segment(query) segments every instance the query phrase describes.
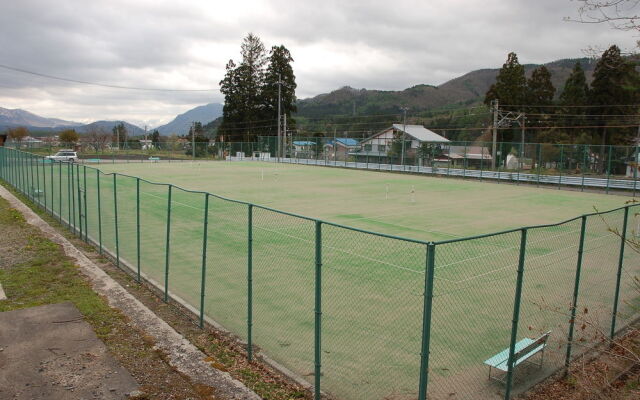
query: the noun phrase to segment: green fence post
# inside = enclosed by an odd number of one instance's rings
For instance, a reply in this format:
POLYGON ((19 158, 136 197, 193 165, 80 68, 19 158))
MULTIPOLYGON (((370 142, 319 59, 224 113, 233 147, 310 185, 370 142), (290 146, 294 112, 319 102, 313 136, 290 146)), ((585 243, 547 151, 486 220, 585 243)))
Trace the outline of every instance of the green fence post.
POLYGON ((464 150, 463 167, 463 181, 466 177, 467 157, 467 142, 465 142, 464 150))
POLYGON ((48 195, 46 179, 47 172, 46 174, 46 168, 44 160, 44 158, 40 158, 42 166, 43 174, 42 172, 43 180, 43 188, 44 208, 46 213, 49 210, 48 205, 47 197, 48 195))
POLYGON ((100 181, 100 171, 96 168, 97 188, 97 206, 98 228, 99 253, 103 254, 102 235, 102 225, 101 204, 100 181))
POLYGON ((450 174, 451 160, 451 145, 449 145, 448 148, 448 155, 447 172, 447 176, 451 175, 450 174))
POLYGON ((610 177, 611 171, 611 161, 612 145, 609 145, 608 153, 607 166, 607 177, 606 190, 606 194, 610 193, 609 192, 610 177))
POLYGON ((612 321, 611 326, 610 337, 612 340, 615 334, 616 321, 618 309, 619 295, 623 265, 625 245, 626 245, 626 235, 628 219, 629 206, 624 207, 624 215, 622 232, 619 233, 621 240, 619 255, 618 268, 617 273, 615 294, 614 297, 614 306, 612 316, 612 321))
POLYGON ((558 190, 562 189, 561 188, 562 178, 563 156, 564 150, 564 145, 560 144, 560 164, 559 171, 558 190))
POLYGON ((30 183, 29 188, 28 188, 31 199, 33 202, 37 202, 36 201, 34 194, 35 183, 33 168, 33 156, 30 154, 28 154, 28 162, 30 178, 30 183))
POLYGON ((565 374, 567 373, 571 358, 571 354, 574 331, 575 320, 577 308, 577 301, 579 290, 579 286, 584 248, 584 244, 587 216, 583 215, 581 218, 581 231, 579 241, 578 255, 576 269, 573 297, 571 305, 571 317, 569 321, 569 329, 567 343, 567 348, 565 362, 565 374))
MULTIPOLYGON (((636 164, 634 168, 634 180, 633 195, 632 195, 635 199, 636 195, 636 191, 638 179, 638 170, 640 167, 636 162, 636 164)), ((639 153, 636 157, 640 160, 640 155, 639 153)), ((640 145, 638 148, 638 152, 640 153, 640 145)))
POLYGON ((202 266, 201 283, 200 306, 199 325, 201 329, 204 327, 204 308, 206 273, 207 251, 208 229, 208 221, 209 199, 209 194, 205 193, 204 217, 203 232, 202 266))
POLYGON ((140 283, 141 281, 141 254, 140 231, 140 178, 137 177, 136 180, 136 246, 137 268, 137 282, 140 283))
POLYGON ((483 178, 484 164, 484 143, 481 143, 480 152, 480 179, 481 182, 483 178))
POLYGON ((172 185, 169 185, 168 190, 167 214, 166 237, 166 243, 165 266, 165 275, 164 284, 165 288, 164 295, 164 303, 168 302, 168 284, 169 276, 170 254, 170 239, 171 205, 172 185))
POLYGON ((527 228, 523 228, 521 231, 521 238, 517 276, 512 324, 508 363, 507 366, 508 368, 505 395, 505 400, 509 400, 511 397, 511 393, 513 377, 514 358, 518 327, 523 282, 526 248, 527 228))
POLYGON ((253 259, 252 255, 253 251, 253 230, 252 226, 253 216, 253 204, 248 204, 247 229, 247 356, 249 361, 253 361, 252 342, 253 309, 253 292, 252 265, 253 259))
POLYGON ((315 311, 314 354, 314 400, 321 400, 321 332, 322 310, 322 225, 321 221, 315 221, 315 311))
POLYGON ((539 142, 537 145, 537 187, 539 187, 540 181, 541 168, 542 160, 542 146, 539 142))
POLYGON ((118 214, 117 191, 117 174, 113 173, 113 189, 114 207, 115 219, 114 217, 115 227, 115 233, 116 255, 116 263, 118 267, 120 267, 119 246, 119 242, 118 219, 118 214))
POLYGON ((78 208, 78 214, 79 236, 81 240, 83 237, 83 212, 82 189, 80 183, 80 178, 79 165, 73 163, 72 168, 74 167, 75 174, 76 180, 76 185, 78 201, 77 200, 78 208))
POLYGON ((433 295, 433 290, 435 267, 435 251, 436 245, 431 241, 427 246, 426 257, 425 284, 424 294, 422 336, 421 355, 418 400, 425 400, 427 395, 429 358, 430 348, 430 341, 433 295))
POLYGON ((56 162, 59 168, 58 167, 59 172, 58 175, 58 185, 59 189, 58 193, 59 201, 59 209, 58 216, 61 224, 62 222, 63 224, 62 213, 62 166, 61 162, 57 161, 56 162))
POLYGON ((519 185, 520 183, 520 171, 522 167, 524 164, 524 150, 522 145, 520 142, 519 147, 519 151, 518 155, 519 157, 517 165, 517 180, 516 184, 519 185))
POLYGON ((40 197, 41 192, 40 191, 40 175, 38 165, 39 157, 37 156, 33 156, 33 161, 31 162, 35 161, 36 179, 36 188, 35 195, 36 201, 38 205, 42 206, 42 203, 40 197))
POLYGON ((583 145, 583 159, 581 171, 582 172, 582 176, 581 191, 584 191, 585 174, 584 170, 585 168, 587 151, 586 145, 583 145))
POLYGON ((68 164, 68 168, 70 169, 71 177, 71 191, 72 205, 73 233, 76 234, 77 230, 77 225, 76 216, 76 180, 75 176, 76 174, 75 169, 73 164, 68 164))
POLYGON ((84 216, 85 242, 88 242, 88 225, 87 204, 87 189, 86 170, 86 166, 83 166, 83 184, 84 189, 83 194, 84 216))
POLYGON ((50 190, 51 194, 51 198, 50 209, 52 217, 56 216, 55 215, 54 204, 55 193, 54 192, 54 162, 52 159, 49 165, 50 165, 50 184, 51 188, 50 190))
MULTIPOLYGON (((68 213, 67 218, 68 216, 67 224, 70 230, 72 229, 72 214, 71 210, 72 200, 71 192, 72 194, 71 187, 71 170, 68 163, 65 163, 66 168, 67 172, 67 203, 68 213)), ((62 161, 61 164, 62 166, 62 161)))

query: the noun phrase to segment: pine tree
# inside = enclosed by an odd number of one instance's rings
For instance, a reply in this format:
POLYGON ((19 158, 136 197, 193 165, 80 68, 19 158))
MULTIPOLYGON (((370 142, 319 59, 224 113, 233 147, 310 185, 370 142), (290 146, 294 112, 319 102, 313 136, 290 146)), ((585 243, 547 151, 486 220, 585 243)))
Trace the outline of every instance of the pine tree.
MULTIPOLYGON (((532 75, 527 81, 527 85, 526 100, 527 106, 522 109, 526 114, 534 114, 527 117, 530 120, 536 121, 537 125, 543 124, 549 120, 547 105, 551 105, 556 91, 551 81, 551 74, 545 66, 539 66, 532 71, 532 75)), ((545 136, 545 133, 540 131, 526 133, 529 142, 538 142, 540 137, 545 136)))
POLYGON ((639 98, 638 86, 640 77, 633 64, 624 59, 621 55, 620 50, 615 44, 605 51, 597 63, 594 72, 589 99, 590 104, 599 106, 596 114, 607 115, 599 120, 597 125, 602 126, 598 131, 599 140, 602 145, 611 144, 625 144, 629 142, 634 132, 627 128, 608 128, 607 125, 615 125, 628 120, 610 116, 621 116, 635 114, 636 110, 632 107, 622 106, 636 103, 639 98))
MULTIPOLYGON (((519 62, 516 54, 512 52, 508 54, 507 60, 498 73, 495 84, 490 87, 485 96, 485 104, 490 105, 493 100, 498 100, 501 109, 508 109, 520 112, 519 107, 526 102, 527 88, 527 82, 525 76, 524 68, 519 62)), ((515 130, 500 130, 498 141, 509 141, 514 139, 515 130)))
POLYGON ((291 118, 291 114, 297 111, 295 90, 297 86, 294 73, 291 64, 294 61, 288 49, 284 45, 273 46, 270 51, 269 62, 265 76, 263 91, 264 117, 265 120, 274 120, 277 124, 278 106, 278 81, 281 80, 281 93, 280 97, 281 115, 286 115, 287 119, 287 129, 293 129, 296 121, 291 118))
POLYGON ((500 70, 496 79, 496 83, 491 86, 486 95, 484 101, 488 106, 492 100, 498 100, 503 105, 521 105, 525 103, 527 85, 524 68, 519 62, 516 54, 512 52, 508 54, 507 60, 500 70))
POLYGON ((529 106, 532 106, 527 111, 540 113, 546 109, 542 106, 547 106, 552 104, 555 93, 556 90, 551 81, 551 74, 545 66, 539 66, 532 71, 532 75, 527 81, 527 90, 526 101, 529 106))
POLYGON ((265 49, 260 39, 250 32, 244 39, 241 48, 242 61, 237 67, 232 59, 227 63, 225 77, 220 83, 221 91, 225 96, 225 105, 223 109, 223 122, 218 131, 226 136, 226 141, 252 141, 259 132, 258 129, 260 117, 264 112, 264 107, 261 101, 264 82, 264 68, 267 61, 265 49))
MULTIPOLYGON (((560 105, 567 107, 559 108, 559 111, 567 116, 556 119, 566 126, 586 126, 586 121, 584 116, 587 112, 587 108, 581 107, 589 104, 589 89, 584 71, 578 61, 574 67, 564 86, 563 90, 559 97, 560 105)), ((572 129, 568 129, 566 133, 572 143, 577 138, 586 133, 584 130, 572 129)))

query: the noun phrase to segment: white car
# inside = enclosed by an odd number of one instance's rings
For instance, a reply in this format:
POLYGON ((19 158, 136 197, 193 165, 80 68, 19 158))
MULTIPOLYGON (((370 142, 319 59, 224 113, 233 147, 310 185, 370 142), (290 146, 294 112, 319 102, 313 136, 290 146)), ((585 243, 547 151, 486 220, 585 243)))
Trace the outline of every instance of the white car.
POLYGON ((46 158, 51 160, 60 161, 73 162, 77 162, 78 160, 77 152, 76 152, 72 150, 60 150, 54 155, 47 156, 46 158))

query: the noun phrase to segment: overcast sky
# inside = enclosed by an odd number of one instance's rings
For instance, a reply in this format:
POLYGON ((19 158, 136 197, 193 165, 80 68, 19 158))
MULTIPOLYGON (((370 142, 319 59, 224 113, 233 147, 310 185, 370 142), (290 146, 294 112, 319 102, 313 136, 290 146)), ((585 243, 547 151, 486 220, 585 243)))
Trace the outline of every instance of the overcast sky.
POLYGON ((195 106, 224 100, 217 89, 228 59, 239 59, 240 42, 249 31, 257 34, 267 46, 283 44, 292 52, 300 99, 348 85, 359 88, 397 90, 424 83, 437 85, 475 69, 500 67, 511 50, 517 53, 521 63, 543 63, 562 58, 581 57, 588 46, 607 47, 612 44, 631 49, 636 40, 632 33, 612 30, 608 26, 565 22, 564 17, 577 16, 577 2, 568 0, 528 0, 316 1, 267 0, 263 1, 65 0, 0 0, 0 64, 54 76, 113 85, 173 89, 215 89, 203 92, 158 92, 114 89, 62 82, 0 68, 0 107, 25 109, 40 115, 84 122, 102 119, 122 119, 140 125, 156 126, 195 106))

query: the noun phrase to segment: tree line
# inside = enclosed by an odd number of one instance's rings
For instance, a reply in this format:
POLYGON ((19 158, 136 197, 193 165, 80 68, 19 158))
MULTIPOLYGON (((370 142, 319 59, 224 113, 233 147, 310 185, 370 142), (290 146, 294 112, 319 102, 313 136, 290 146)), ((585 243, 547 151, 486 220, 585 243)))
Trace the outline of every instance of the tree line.
MULTIPOLYGON (((535 128, 526 131, 527 142, 595 144, 606 145, 625 145, 632 144, 637 135, 638 109, 636 105, 640 100, 640 75, 636 69, 636 65, 629 58, 623 57, 618 46, 613 45, 602 54, 596 64, 590 86, 580 63, 576 63, 559 96, 556 96, 556 90, 551 81, 551 74, 545 66, 535 68, 528 79, 525 76, 524 66, 520 64, 516 53, 510 53, 499 72, 495 83, 490 87, 485 96, 484 103, 491 107, 497 100, 500 110, 519 112, 525 114, 525 124, 535 128)), ((519 141, 520 128, 499 130, 498 141, 519 141)))

